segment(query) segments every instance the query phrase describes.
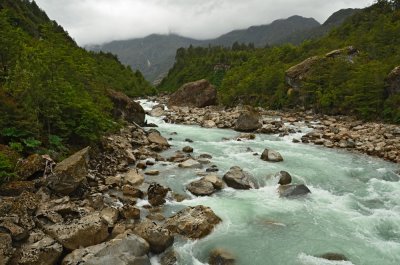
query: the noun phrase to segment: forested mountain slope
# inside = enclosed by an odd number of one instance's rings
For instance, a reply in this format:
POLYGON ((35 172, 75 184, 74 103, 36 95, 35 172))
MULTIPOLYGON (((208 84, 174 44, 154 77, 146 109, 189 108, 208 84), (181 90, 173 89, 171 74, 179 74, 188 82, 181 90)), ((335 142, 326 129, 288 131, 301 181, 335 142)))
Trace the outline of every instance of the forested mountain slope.
MULTIPOLYGON (((112 104, 106 94, 107 89, 121 91, 131 96, 137 96, 151 93, 153 88, 144 79, 140 72, 132 72, 130 68, 122 65, 115 56, 110 54, 89 52, 79 47, 57 23, 49 20, 46 14, 38 7, 34 1, 22 0, 1 0, 0 5, 0 146, 4 149, 5 144, 19 152, 26 153, 49 149, 58 152, 66 151, 71 146, 80 146, 96 140, 101 135, 118 126, 118 121, 113 120, 111 113, 112 104)), ((0 173, 8 164, 1 159, 4 155, 0 153, 0 173)))
POLYGON ((356 13, 345 21, 342 25, 332 31, 326 36, 319 39, 305 42, 298 46, 286 45, 276 47, 256 49, 248 46, 239 46, 234 49, 218 48, 191 48, 178 50, 176 57, 176 63, 159 87, 162 91, 174 91, 186 82, 206 78, 218 87, 221 103, 232 105, 240 103, 265 106, 273 108, 294 108, 312 109, 318 112, 337 114, 353 114, 366 119, 378 119, 382 118, 394 122, 400 122, 400 93, 388 92, 387 78, 392 69, 400 64, 400 18, 399 1, 379 1, 372 6, 356 13), (287 70, 308 58, 315 56, 312 65, 300 87, 294 88, 288 84, 287 70), (324 56, 331 51, 343 48, 352 45, 357 52, 355 56, 324 56))

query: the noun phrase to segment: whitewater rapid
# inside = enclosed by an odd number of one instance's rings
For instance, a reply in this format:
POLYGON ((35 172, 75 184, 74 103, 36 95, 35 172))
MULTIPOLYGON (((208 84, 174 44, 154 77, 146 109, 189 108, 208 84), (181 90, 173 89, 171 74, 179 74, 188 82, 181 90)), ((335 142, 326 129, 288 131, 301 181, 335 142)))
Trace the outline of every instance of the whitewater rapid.
MULTIPOLYGON (((395 173, 400 165, 363 155, 311 145, 291 143, 293 137, 299 138, 300 134, 281 138, 275 135, 257 135, 256 139, 251 141, 237 141, 233 139, 240 134, 232 130, 208 129, 195 126, 168 124, 157 118, 147 116, 148 122, 155 123, 164 137, 170 138, 171 149, 162 154, 166 157, 188 145, 194 148, 194 156, 206 153, 212 155, 211 165, 217 165, 219 169, 218 175, 222 176, 232 166, 239 166, 253 175, 262 185, 262 189, 241 191, 228 188, 209 197, 195 197, 184 189, 187 184, 198 178, 194 169, 182 169, 169 162, 157 164, 154 168, 160 171, 160 176, 146 176, 147 181, 156 181, 171 188, 174 192, 186 195, 189 199, 179 202, 168 201, 164 213, 169 216, 187 206, 200 205, 210 206, 223 221, 208 237, 195 241, 177 238, 173 246, 179 257, 179 264, 185 265, 196 264, 207 264, 209 252, 215 248, 223 248, 234 254, 239 265, 304 265, 323 264, 386 265, 400 265, 400 185, 399 176, 395 173), (294 183, 305 183, 313 193, 305 198, 291 200, 280 198, 276 191, 278 184, 270 176, 282 170, 288 171, 294 178, 294 183), (259 155, 266 147, 279 151, 285 159, 282 163, 269 163, 261 160, 259 155), (350 261, 329 261, 315 257, 328 252, 344 254, 350 261), (188 137, 193 143, 185 142, 188 137)), ((145 101, 141 101, 142 106, 148 110, 157 103, 145 101)), ((158 257, 153 257, 152 264, 158 264, 158 257)), ((302 128, 304 134, 308 128, 302 128)))

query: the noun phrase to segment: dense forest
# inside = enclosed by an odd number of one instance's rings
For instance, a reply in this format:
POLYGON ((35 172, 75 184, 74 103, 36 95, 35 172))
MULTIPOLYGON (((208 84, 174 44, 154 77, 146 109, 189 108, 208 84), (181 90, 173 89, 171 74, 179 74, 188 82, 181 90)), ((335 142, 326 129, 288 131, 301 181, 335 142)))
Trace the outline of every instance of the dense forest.
POLYGON ((71 147, 78 147, 95 141, 103 134, 118 127, 120 122, 113 119, 111 113, 112 103, 106 95, 106 89, 112 89, 123 92, 130 96, 139 96, 155 92, 139 72, 134 72, 128 67, 123 66, 113 54, 88 52, 78 46, 56 22, 50 20, 34 1, 22 0, 1 0, 0 5, 0 179, 12 171, 14 159, 9 155, 13 151, 22 154, 33 152, 40 152, 67 153, 71 147))
POLYGON ((289 44, 258 49, 250 45, 235 43, 230 49, 219 47, 206 48, 192 47, 177 50, 175 65, 159 86, 159 90, 172 92, 185 83, 203 78, 207 79, 217 87, 221 103, 226 105, 247 104, 267 107, 276 109, 291 108, 311 109, 317 112, 332 114, 352 114, 364 119, 382 119, 400 124, 400 94, 386 94, 386 79, 391 70, 400 64, 400 1, 387 1, 379 0, 374 5, 352 15, 340 26, 332 30, 325 36, 316 40, 308 40, 297 46, 289 44), (293 89, 286 81, 286 70, 313 56, 317 59, 298 89, 293 89), (328 52, 350 46, 355 47, 357 54, 353 57, 341 56, 325 57, 328 52))

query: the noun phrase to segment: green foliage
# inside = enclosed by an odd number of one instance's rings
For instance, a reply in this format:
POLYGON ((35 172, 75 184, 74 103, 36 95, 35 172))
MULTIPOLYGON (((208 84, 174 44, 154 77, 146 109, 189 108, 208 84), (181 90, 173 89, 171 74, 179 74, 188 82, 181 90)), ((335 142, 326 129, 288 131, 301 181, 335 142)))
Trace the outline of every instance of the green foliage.
POLYGON ((5 182, 10 180, 10 179, 15 177, 15 175, 13 172, 14 169, 12 163, 7 156, 3 154, 0 151, 0 185, 5 182))
POLYGON ((385 80, 389 72, 400 63, 400 18, 399 1, 387 1, 381 0, 370 7, 355 13, 340 26, 334 29, 326 36, 316 40, 305 41, 300 46, 285 45, 255 49, 251 47, 242 46, 236 42, 232 49, 216 47, 179 49, 176 56, 176 63, 159 86, 159 90, 174 91, 185 83, 205 78, 217 87, 221 103, 226 105, 247 104, 272 108, 301 108, 329 114, 352 114, 365 119, 384 119, 391 122, 399 122, 399 95, 393 95, 385 96, 385 80), (299 89, 294 90, 286 83, 285 71, 308 58, 317 55, 322 58, 307 74, 299 89), (350 58, 345 55, 334 58, 325 58, 325 54, 333 50, 339 49, 348 46, 354 46, 361 52, 356 58, 350 58), (223 71, 219 69, 224 64, 223 71))
POLYGON ((113 54, 89 52, 79 47, 57 23, 49 20, 45 13, 38 8, 34 1, 23 0, 19 1, 5 0, 0 3, 0 143, 12 145, 18 151, 30 152, 48 148, 58 151, 66 151, 65 147, 72 145, 85 145, 97 140, 103 134, 118 127, 111 114, 112 104, 107 96, 106 89, 121 91, 130 96, 139 96, 154 93, 154 90, 143 77, 140 72, 134 72, 128 67, 123 66, 113 54))

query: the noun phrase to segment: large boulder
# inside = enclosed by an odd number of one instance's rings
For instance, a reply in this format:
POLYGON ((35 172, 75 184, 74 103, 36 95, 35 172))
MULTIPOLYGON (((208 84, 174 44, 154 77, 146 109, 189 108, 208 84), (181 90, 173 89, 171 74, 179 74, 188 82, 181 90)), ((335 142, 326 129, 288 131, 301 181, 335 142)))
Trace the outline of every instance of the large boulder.
POLYGON ((398 66, 391 71, 386 80, 386 84, 387 83, 385 92, 386 96, 389 96, 400 93, 400 66, 398 66))
POLYGON ((308 194, 311 193, 311 192, 308 187, 303 184, 299 185, 283 185, 279 186, 278 191, 281 197, 285 197, 287 198, 303 196, 308 194))
POLYGON ((166 220, 164 227, 173 233, 177 234, 193 239, 199 239, 204 237, 210 234, 216 225, 222 221, 209 207, 201 206, 197 206, 193 207, 188 207, 180 211, 176 214, 166 220))
POLYGON ((199 180, 192 182, 186 186, 189 191, 193 194, 197 196, 208 196, 212 194, 216 191, 212 183, 204 179, 200 179, 202 180, 199 180))
POLYGON ((259 113, 253 110, 247 110, 243 112, 242 112, 238 118, 236 122, 234 130, 238 131, 243 132, 252 132, 261 128, 262 126, 260 119, 261 117, 259 113))
POLYGON ((283 157, 282 156, 279 152, 269 149, 266 148, 263 152, 261 156, 261 159, 265 161, 274 162, 279 162, 283 161, 283 157))
POLYGON ((65 257, 61 264, 64 265, 77 265, 81 264, 90 265, 102 265, 106 264, 127 265, 151 265, 148 255, 149 251, 149 244, 142 238, 130 233, 125 233, 120 235, 119 235, 114 239, 104 243, 86 248, 77 249, 65 257))
POLYGON ((163 252, 172 245, 174 241, 174 237, 169 230, 166 229, 149 220, 150 219, 144 219, 141 223, 135 226, 134 232, 138 235, 143 238, 149 243, 151 252, 158 254, 163 252))
POLYGON ((30 234, 28 241, 21 246, 21 247, 17 252, 14 258, 13 263, 24 265, 51 265, 56 264, 63 251, 62 245, 50 237, 45 235, 42 231, 35 231, 30 234))
POLYGON ((168 106, 185 106, 202 108, 208 106, 217 104, 217 91, 215 87, 211 85, 208 81, 203 79, 195 82, 188 83, 184 85, 177 91, 171 95, 168 102, 168 106))
POLYGON ((258 188, 257 184, 251 175, 247 172, 242 170, 240 167, 234 166, 235 167, 231 167, 229 171, 223 176, 223 179, 228 186, 235 189, 240 189, 244 190, 258 188))
POLYGON ((109 97, 113 103, 114 108, 113 109, 113 116, 118 119, 122 119, 129 122, 133 122, 141 126, 145 125, 145 112, 141 105, 137 103, 130 98, 122 92, 115 91, 111 89, 107 90, 109 97))
POLYGON ((56 192, 65 195, 69 194, 76 190, 81 183, 85 180, 88 173, 89 152, 90 148, 88 147, 83 149, 57 164, 53 172, 54 174, 49 177, 49 187, 56 192))
POLYGON ((158 131, 154 130, 150 130, 150 131, 147 137, 149 142, 163 147, 168 147, 169 145, 167 139, 162 136, 161 135, 158 131))
POLYGON ((86 247, 98 244, 104 241, 109 235, 108 230, 108 226, 99 213, 95 213, 82 217, 81 219, 75 220, 66 224, 58 223, 50 225, 44 227, 44 231, 49 235, 54 238, 66 248, 70 250, 74 250, 82 247, 86 247))

